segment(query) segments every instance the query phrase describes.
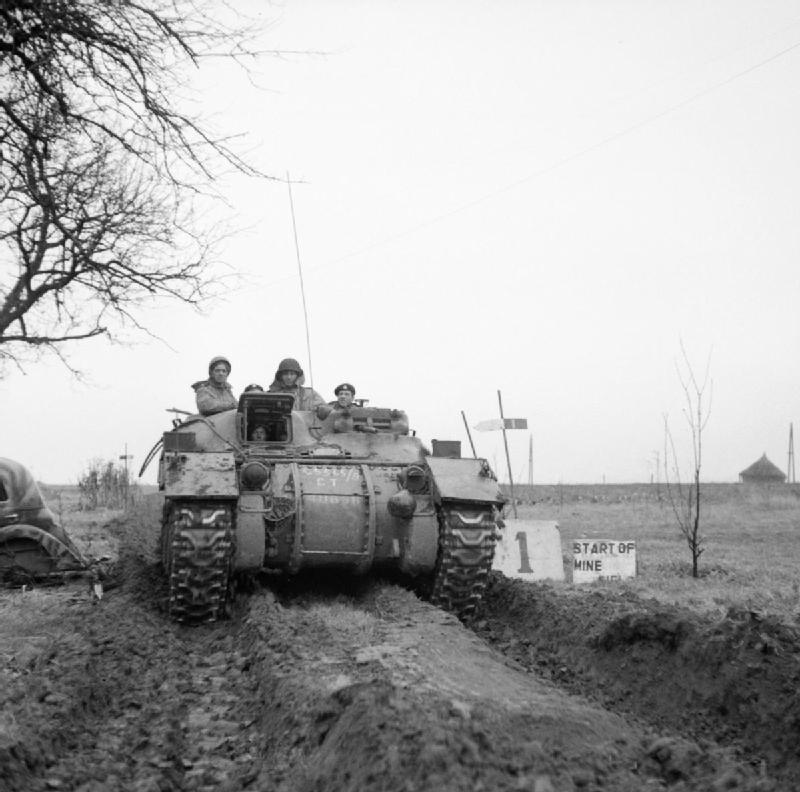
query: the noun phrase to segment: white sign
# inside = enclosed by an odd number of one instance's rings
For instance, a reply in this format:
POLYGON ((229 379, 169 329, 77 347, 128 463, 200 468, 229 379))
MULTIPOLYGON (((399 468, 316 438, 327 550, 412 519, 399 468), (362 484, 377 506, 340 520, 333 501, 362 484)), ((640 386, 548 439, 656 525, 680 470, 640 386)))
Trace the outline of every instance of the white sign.
POLYGON ((505 519, 505 526, 501 531, 501 537, 496 546, 493 568, 508 577, 530 580, 540 580, 547 579, 564 581, 564 573, 560 529, 556 521, 505 519))
POLYGON ((625 578, 632 578, 636 576, 636 541, 600 540, 575 540, 573 544, 573 582, 578 583, 588 582, 596 580, 617 580, 625 578))
POLYGON ((482 421, 475 425, 473 428, 479 431, 491 431, 503 429, 527 429, 527 418, 509 418, 501 419, 499 418, 482 421))

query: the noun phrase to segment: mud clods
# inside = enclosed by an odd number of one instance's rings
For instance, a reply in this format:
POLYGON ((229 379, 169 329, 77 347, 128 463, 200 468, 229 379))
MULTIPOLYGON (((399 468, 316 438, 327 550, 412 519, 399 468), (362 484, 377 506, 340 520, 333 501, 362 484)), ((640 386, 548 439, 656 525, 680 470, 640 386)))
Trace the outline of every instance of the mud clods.
MULTIPOLYGON (((758 770, 789 780, 800 774, 800 716, 800 633, 797 626, 753 611, 731 610, 720 618, 702 617, 679 607, 671 609, 653 600, 642 600, 627 592, 556 589, 543 585, 525 585, 496 576, 491 582, 480 620, 474 626, 478 633, 518 663, 621 713, 631 713, 658 729, 671 729, 699 741, 712 739, 730 747, 737 757, 758 770)), ((676 777, 673 747, 668 761, 660 761, 668 778, 676 777)), ((664 759, 663 746, 647 753, 651 760, 664 759)))
POLYGON ((669 612, 659 611, 652 614, 626 614, 605 625, 599 635, 590 640, 592 644, 602 650, 608 652, 618 648, 644 643, 656 644, 668 651, 675 651, 693 632, 693 625, 686 619, 669 612))
POLYGON ((396 585, 378 582, 277 594, 254 581, 247 594, 238 596, 231 619, 193 628, 172 624, 161 610, 163 593, 152 553, 158 523, 145 519, 117 525, 124 542, 119 569, 120 584, 98 603, 84 589, 8 594, 0 627, 0 788, 14 792, 106 792, 240 792, 441 792, 639 792, 643 790, 768 792, 786 789, 797 767, 797 637, 792 628, 756 614, 737 613, 712 623, 625 595, 583 591, 570 594, 494 578, 476 631, 396 585))

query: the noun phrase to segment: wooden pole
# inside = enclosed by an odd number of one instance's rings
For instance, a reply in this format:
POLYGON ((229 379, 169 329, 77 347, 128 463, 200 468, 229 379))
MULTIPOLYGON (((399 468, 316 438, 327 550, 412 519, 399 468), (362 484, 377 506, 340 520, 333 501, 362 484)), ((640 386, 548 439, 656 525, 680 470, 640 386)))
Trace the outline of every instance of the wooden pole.
POLYGON ((512 503, 512 508, 515 518, 517 518, 517 511, 513 485, 513 477, 511 467, 509 451, 507 441, 507 436, 503 411, 501 392, 498 390, 497 392, 504 444, 507 464, 510 488, 510 495, 512 503))
POLYGON ((529 436, 529 449, 528 472, 528 483, 532 488, 533 482, 533 452, 532 433, 529 436))
POLYGON ((477 456, 475 448, 465 414, 462 409, 461 413, 464 424, 467 434, 473 455, 473 458, 477 459, 477 456))

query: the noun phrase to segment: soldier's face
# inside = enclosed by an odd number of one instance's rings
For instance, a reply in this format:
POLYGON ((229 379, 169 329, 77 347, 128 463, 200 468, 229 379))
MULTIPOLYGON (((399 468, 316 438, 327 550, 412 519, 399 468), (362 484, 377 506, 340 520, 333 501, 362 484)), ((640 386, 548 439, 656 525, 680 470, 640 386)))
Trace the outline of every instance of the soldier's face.
POLYGON ((229 371, 227 367, 223 364, 217 364, 211 371, 213 381, 217 384, 223 384, 227 379, 229 371))
POLYGON ((252 439, 255 441, 266 441, 267 435, 265 428, 261 426, 259 426, 254 429, 252 439))
POLYGON ((348 407, 352 404, 353 400, 353 393, 346 389, 338 391, 340 392, 337 395, 337 401, 340 407, 348 407))
POLYGON ((298 375, 295 371, 286 371, 281 374, 281 379, 282 383, 286 386, 291 386, 295 385, 298 375))

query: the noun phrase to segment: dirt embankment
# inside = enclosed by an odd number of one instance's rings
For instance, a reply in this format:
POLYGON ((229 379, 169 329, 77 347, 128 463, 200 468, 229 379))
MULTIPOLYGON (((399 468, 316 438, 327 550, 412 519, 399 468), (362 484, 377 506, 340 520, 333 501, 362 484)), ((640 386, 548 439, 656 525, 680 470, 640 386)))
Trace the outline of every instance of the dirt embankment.
POLYGON ((658 729, 675 730, 699 740, 711 739, 735 748, 744 761, 790 782, 800 774, 800 628, 775 617, 750 611, 732 610, 719 619, 703 618, 688 610, 667 607, 662 603, 604 589, 555 590, 547 585, 528 584, 494 576, 480 616, 472 627, 490 644, 535 674, 552 680, 564 689, 585 695, 617 712, 634 714, 658 729))
MULTIPOLYGON (((449 790, 528 790, 532 792, 574 792, 578 790, 773 790, 781 788, 763 773, 711 742, 674 738, 559 688, 560 675, 529 651, 518 655, 529 667, 503 656, 452 617, 420 601, 407 590, 388 584, 366 584, 354 591, 262 590, 239 598, 231 621, 193 628, 169 624, 161 610, 162 586, 151 556, 152 525, 134 522, 116 526, 123 539, 122 584, 97 604, 83 588, 37 593, 3 592, 5 607, 25 613, 13 635, 3 626, 0 676, 0 789, 17 790, 132 790, 257 790, 343 792, 449 790)), ((494 585, 482 631, 508 654, 525 645, 530 603, 523 589, 494 585)), ((609 651, 631 643, 624 628, 608 628, 609 651)), ((641 674, 656 683, 659 678, 643 664, 641 674)))

